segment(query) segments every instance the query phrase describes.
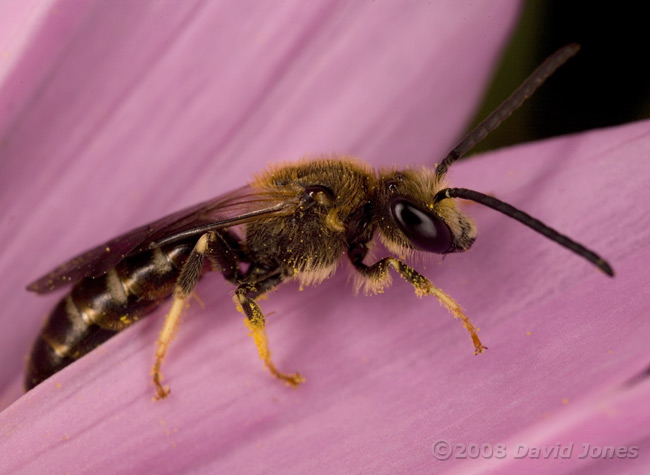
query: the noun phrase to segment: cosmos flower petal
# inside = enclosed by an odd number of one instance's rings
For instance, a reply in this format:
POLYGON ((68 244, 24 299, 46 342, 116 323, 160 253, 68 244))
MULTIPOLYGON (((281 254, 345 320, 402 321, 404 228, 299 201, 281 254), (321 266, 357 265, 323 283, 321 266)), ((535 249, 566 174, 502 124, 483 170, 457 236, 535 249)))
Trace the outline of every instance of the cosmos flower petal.
POLYGON ((505 1, 483 7, 455 3, 419 6, 356 4, 340 9, 328 2, 288 2, 280 6, 262 3, 188 1, 172 7, 160 2, 137 2, 117 8, 111 2, 69 1, 55 4, 47 15, 41 13, 43 33, 28 35, 39 43, 19 49, 28 53, 7 75, 0 91, 0 104, 11 104, 18 83, 27 88, 1 133, 0 166, 1 241, 0 269, 12 276, 0 288, 3 305, 0 320, 10 323, 12 331, 1 334, 0 402, 4 407, 20 395, 25 355, 43 320, 61 294, 38 298, 24 291, 26 284, 78 253, 127 230, 242 185, 271 161, 297 159, 308 154, 346 153, 360 156, 376 164, 429 162, 442 155, 467 123, 517 15, 517 2, 505 1))
MULTIPOLYGON (((471 252, 426 264, 422 271, 465 306, 490 350, 476 358, 464 329, 431 299, 417 300, 407 284, 397 280, 388 293, 367 298, 354 297, 342 271, 323 285, 302 289, 289 282, 263 302, 276 364, 287 371, 301 370, 308 382, 296 392, 280 385, 265 372, 229 297, 230 288, 216 275, 207 276, 196 289, 205 307, 193 301, 164 368, 172 395, 154 404, 148 376, 160 317, 142 321, 14 402, 2 412, 2 472, 201 472, 327 472, 463 470, 465 460, 436 461, 430 447, 437 438, 457 442, 511 441, 523 433, 531 444, 552 440, 552 433, 602 443, 607 426, 594 430, 599 401, 619 410, 636 440, 648 440, 644 381, 624 386, 648 366, 644 350, 649 333, 644 263, 650 253, 644 202, 650 123, 640 123, 501 150, 455 165, 449 175, 454 184, 497 195, 604 254, 618 273, 613 280, 524 227, 476 204, 465 207, 479 224, 480 236, 471 252)), ((39 95, 2 136, 3 176, 0 268, 13 277, 2 289, 4 329, 2 383, 5 405, 17 396, 25 348, 37 332, 38 322, 60 295, 43 298, 19 294, 25 282, 88 245, 177 208, 245 182, 266 161, 323 151, 358 154, 375 164, 431 163, 449 148, 471 111, 516 12, 510 2, 456 11, 456 7, 350 7, 344 16, 328 4, 256 12, 205 2, 185 2, 171 19, 162 4, 132 3, 129 16, 98 2, 78 24, 78 40, 57 65, 60 73, 43 78, 39 95), (442 82, 423 94, 419 88, 426 78, 442 82), (91 69, 98 52, 106 53, 105 61, 91 69), (489 7, 491 22, 476 12, 489 7), (73 203, 74 221, 63 220, 73 203), (80 91, 72 101, 65 87, 80 91), (435 104, 445 115, 435 120, 435 104)))
MULTIPOLYGON (((17 401, 0 416, 8 432, 4 445, 14 454, 24 444, 39 440, 43 449, 37 458, 15 456, 26 470, 41 466, 98 469, 111 460, 114 470, 229 470, 302 472, 326 466, 333 472, 379 470, 390 462, 392 471, 465 470, 466 460, 436 461, 430 446, 439 438, 455 443, 534 443, 565 442, 603 444, 626 432, 617 444, 634 443, 647 451, 647 379, 628 384, 646 368, 645 345, 650 329, 644 274, 637 264, 650 256, 648 228, 623 235, 611 232, 613 219, 623 227, 644 220, 642 208, 621 209, 644 192, 645 155, 650 149, 650 121, 506 149, 457 164, 453 172, 456 184, 495 191, 496 196, 516 204, 604 253, 618 273, 611 280, 587 263, 490 210, 467 205, 479 224, 480 236, 473 250, 427 266, 426 273, 466 307, 490 350, 477 358, 462 327, 432 301, 416 299, 407 284, 398 281, 388 293, 366 298, 349 298, 350 289, 340 277, 296 294, 296 286, 288 284, 262 303, 270 310, 270 332, 279 366, 303 371, 309 381, 296 392, 281 386, 255 367, 254 351, 238 319, 215 319, 218 330, 207 332, 202 318, 232 312, 222 292, 200 291, 207 310, 188 314, 166 373, 173 386, 172 396, 160 404, 148 401, 151 389, 138 377, 149 369, 150 341, 156 335, 153 318, 127 331, 138 338, 116 338, 78 362, 78 371, 64 371, 17 401), (586 198, 593 188, 619 190, 598 206, 586 198), (610 425, 626 427, 612 433, 610 425)), ((560 470, 596 465, 600 460, 569 460, 560 470)))

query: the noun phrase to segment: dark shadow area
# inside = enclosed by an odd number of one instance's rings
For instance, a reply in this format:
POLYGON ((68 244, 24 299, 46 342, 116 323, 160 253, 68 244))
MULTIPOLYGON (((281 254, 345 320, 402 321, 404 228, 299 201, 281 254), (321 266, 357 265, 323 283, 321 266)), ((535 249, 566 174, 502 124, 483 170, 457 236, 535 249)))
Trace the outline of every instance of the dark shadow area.
POLYGON ((574 42, 582 45, 582 50, 545 83, 512 117, 474 149, 472 153, 535 140, 597 128, 617 125, 650 117, 650 69, 646 61, 650 48, 647 32, 647 19, 642 3, 626 1, 604 4, 581 2, 562 2, 555 0, 546 2, 526 1, 521 20, 506 51, 474 123, 482 119, 513 91, 534 68, 559 47, 574 42))

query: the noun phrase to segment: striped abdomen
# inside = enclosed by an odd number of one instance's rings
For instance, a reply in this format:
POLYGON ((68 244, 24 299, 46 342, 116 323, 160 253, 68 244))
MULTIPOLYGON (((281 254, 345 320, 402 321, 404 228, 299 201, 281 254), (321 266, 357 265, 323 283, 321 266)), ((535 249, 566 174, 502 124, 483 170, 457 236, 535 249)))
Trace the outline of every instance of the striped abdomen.
POLYGON ((192 248, 192 243, 185 242, 138 253, 123 260, 114 268, 96 278, 86 278, 77 283, 72 289, 58 304, 49 316, 42 331, 34 345, 29 359, 25 383, 26 390, 30 389, 93 349, 154 309, 161 301, 172 293, 181 268, 192 248))

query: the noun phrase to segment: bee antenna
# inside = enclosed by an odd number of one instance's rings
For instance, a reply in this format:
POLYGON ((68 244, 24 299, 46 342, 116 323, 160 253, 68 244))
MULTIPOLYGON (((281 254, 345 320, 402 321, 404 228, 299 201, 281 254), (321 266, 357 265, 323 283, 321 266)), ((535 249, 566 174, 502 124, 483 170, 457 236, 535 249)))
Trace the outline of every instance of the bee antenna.
POLYGON ((557 243, 567 248, 595 265, 606 274, 612 277, 614 276, 614 272, 611 266, 605 260, 595 253, 582 245, 563 235, 522 211, 493 197, 472 190, 461 188, 447 188, 437 192, 434 198, 434 203, 449 198, 459 198, 473 201, 489 207, 506 215, 518 221, 557 243))
POLYGON ((441 179, 446 173, 450 165, 456 161, 494 130, 517 109, 562 65, 579 51, 580 45, 573 43, 561 48, 550 56, 504 101, 487 117, 462 139, 458 145, 452 150, 448 154, 436 168, 435 174, 437 179, 441 179))

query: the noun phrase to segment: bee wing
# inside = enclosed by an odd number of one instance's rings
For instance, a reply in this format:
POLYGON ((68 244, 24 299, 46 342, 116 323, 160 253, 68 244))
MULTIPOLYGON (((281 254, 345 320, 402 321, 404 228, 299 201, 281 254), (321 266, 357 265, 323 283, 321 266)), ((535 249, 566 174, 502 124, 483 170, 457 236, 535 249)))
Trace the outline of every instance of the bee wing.
POLYGON ((72 284, 86 277, 97 277, 114 267, 124 258, 155 246, 172 242, 208 231, 244 224, 268 217, 292 213, 298 202, 298 197, 256 191, 248 185, 234 191, 189 207, 150 223, 127 232, 87 251, 67 261, 28 285, 27 289, 37 293, 48 293, 68 284, 72 284))

